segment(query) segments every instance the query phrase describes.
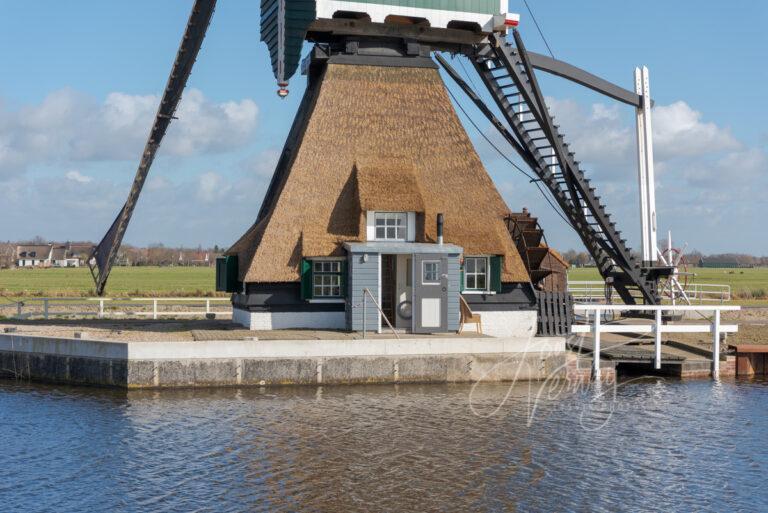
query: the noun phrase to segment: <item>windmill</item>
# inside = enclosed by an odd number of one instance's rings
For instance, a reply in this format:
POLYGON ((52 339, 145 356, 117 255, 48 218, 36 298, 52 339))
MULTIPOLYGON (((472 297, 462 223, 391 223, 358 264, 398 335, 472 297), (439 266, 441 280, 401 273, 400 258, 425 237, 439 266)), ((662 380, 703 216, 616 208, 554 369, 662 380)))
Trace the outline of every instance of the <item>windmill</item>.
MULTIPOLYGON (((308 88, 277 169, 285 168, 293 161, 305 127, 318 94, 311 89, 319 84, 329 63, 356 66, 390 66, 394 58, 412 67, 433 67, 432 55, 451 78, 464 91, 530 169, 536 186, 579 236, 606 281, 611 283, 625 303, 658 304, 661 300, 658 286, 660 278, 671 275, 674 266, 655 260, 655 199, 653 195, 653 159, 650 123, 651 103, 646 70, 638 70, 635 91, 623 88, 566 62, 528 51, 518 30, 519 15, 507 13, 505 0, 484 0, 460 6, 453 0, 383 0, 379 2, 323 0, 261 0, 261 40, 267 44, 280 97, 287 95, 289 79, 299 69, 310 77, 308 88), (635 258, 600 196, 571 149, 547 105, 538 80, 539 71, 552 74, 588 88, 637 110, 643 245, 643 260, 635 258), (441 52, 469 61, 489 94, 501 119, 450 65, 441 52), (306 40, 315 45, 303 61, 302 46, 306 40)), ((89 262, 98 293, 102 294, 119 247, 156 152, 171 121, 213 14, 216 0, 196 0, 126 203, 95 250, 89 262)), ((221 270, 230 278, 224 289, 245 296, 237 300, 247 302, 249 271, 244 267, 253 266, 254 251, 242 248, 260 244, 276 200, 283 191, 285 177, 276 172, 254 225, 242 238, 228 256, 247 255, 249 262, 241 262, 239 270, 221 270)), ((312 241, 310 234, 302 234, 298 244, 312 241)), ((288 274, 297 272, 294 258, 288 274)))
POLYGON ((681 301, 688 305, 691 304, 686 288, 688 284, 689 273, 687 263, 685 256, 686 244, 681 248, 673 248, 671 231, 668 231, 667 246, 663 250, 658 249, 658 257, 660 262, 664 265, 669 266, 672 270, 668 276, 660 280, 659 288, 661 297, 667 299, 674 305, 681 301))

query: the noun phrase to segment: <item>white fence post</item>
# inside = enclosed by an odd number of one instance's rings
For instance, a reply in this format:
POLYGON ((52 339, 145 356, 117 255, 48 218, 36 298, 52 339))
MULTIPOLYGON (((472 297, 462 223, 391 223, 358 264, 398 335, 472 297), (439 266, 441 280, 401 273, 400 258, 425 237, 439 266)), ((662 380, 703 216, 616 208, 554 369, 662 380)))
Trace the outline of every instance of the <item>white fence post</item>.
POLYGON ((185 316, 201 316, 202 312, 197 306, 200 302, 205 302, 205 314, 225 314, 223 310, 217 313, 213 308, 218 302, 228 302, 226 298, 197 298, 193 299, 185 298, 128 298, 121 301, 110 298, 97 297, 77 298, 34 297, 0 305, 0 312, 6 311, 6 315, 10 317, 14 315, 11 310, 15 305, 15 318, 20 320, 31 317, 49 320, 64 316, 90 317, 99 319, 120 316, 159 319, 164 315, 185 316), (164 302, 171 305, 189 305, 192 300, 193 309, 164 312, 160 310, 160 305, 164 302), (147 302, 151 302, 151 311, 146 311, 147 302), (40 305, 31 309, 23 310, 31 305, 40 305), (82 311, 75 308, 82 307, 82 311), (108 304, 110 309, 108 313, 108 304))
POLYGON ((363 338, 367 338, 367 328, 366 324, 367 320, 367 307, 366 309, 367 302, 367 296, 364 290, 363 295, 363 338))
POLYGON ((713 363, 713 367, 712 371, 715 378, 719 377, 720 348, 720 310, 715 310, 712 328, 713 334, 713 347, 712 351, 713 363))
POLYGON ((655 344, 655 352, 654 369, 661 369, 661 353, 662 331, 662 309, 657 309, 655 313, 655 324, 654 328, 655 344))
MULTIPOLYGON (((722 311, 738 311, 742 308, 737 305, 699 305, 695 306, 683 305, 672 306, 668 305, 651 306, 647 305, 606 305, 574 304, 574 312, 583 312, 585 318, 571 327, 573 334, 593 334, 594 340, 592 375, 596 379, 600 378, 601 333, 630 333, 654 335, 654 355, 652 359, 655 369, 660 369, 662 360, 661 346, 663 333, 710 333, 712 342, 712 377, 719 379, 720 361, 721 333, 738 333, 738 324, 722 324, 722 311), (603 326, 601 312, 611 312, 632 311, 637 312, 654 311, 654 323, 631 324, 624 322, 616 324, 608 323, 603 326), (665 325, 663 321, 663 312, 712 312, 712 316, 706 323, 694 321, 690 323, 678 322, 665 325), (590 319, 589 315, 594 315, 595 319, 590 319)), ((650 364, 650 358, 643 359, 650 364)))
POLYGON ((601 323, 601 315, 599 310, 595 310, 594 322, 593 326, 594 334, 594 342, 593 365, 593 376, 595 380, 600 380, 601 376, 600 363, 601 323))

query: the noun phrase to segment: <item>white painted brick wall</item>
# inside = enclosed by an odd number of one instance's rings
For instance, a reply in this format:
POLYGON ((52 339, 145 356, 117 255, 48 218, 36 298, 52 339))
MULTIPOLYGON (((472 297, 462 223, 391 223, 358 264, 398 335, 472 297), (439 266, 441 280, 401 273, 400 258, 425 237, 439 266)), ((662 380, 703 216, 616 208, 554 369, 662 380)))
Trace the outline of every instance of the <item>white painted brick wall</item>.
MULTIPOLYGON (((347 329, 346 323, 345 312, 250 312, 234 308, 233 313, 233 322, 240 324, 252 330, 288 329, 293 328, 328 329, 347 329)), ((484 334, 495 337, 510 337, 527 338, 536 335, 537 314, 535 311, 480 311, 484 334)), ((470 324, 466 331, 470 331, 474 328, 470 324)))
POLYGON ((234 308, 233 313, 233 322, 240 324, 252 330, 266 330, 299 328, 322 329, 346 329, 346 321, 345 312, 341 311, 323 312, 250 312, 234 308))
MULTIPOLYGON (((483 334, 495 337, 518 337, 525 338, 535 336, 536 332, 537 318, 537 311, 477 311, 481 315, 483 334)), ((473 325, 469 325, 466 330, 471 331, 473 325)))

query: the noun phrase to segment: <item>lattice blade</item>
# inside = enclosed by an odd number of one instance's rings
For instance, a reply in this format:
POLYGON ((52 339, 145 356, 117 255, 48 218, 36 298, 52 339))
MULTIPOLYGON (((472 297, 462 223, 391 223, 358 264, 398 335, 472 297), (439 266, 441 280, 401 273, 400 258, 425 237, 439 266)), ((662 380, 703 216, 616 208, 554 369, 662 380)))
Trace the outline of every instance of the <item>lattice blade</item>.
POLYGON ((175 112, 200 49, 215 8, 216 0, 196 0, 192 10, 160 104, 137 170, 135 178, 125 203, 120 212, 103 238, 95 248, 88 263, 95 282, 97 295, 102 295, 110 272, 134 209, 157 151, 175 112))

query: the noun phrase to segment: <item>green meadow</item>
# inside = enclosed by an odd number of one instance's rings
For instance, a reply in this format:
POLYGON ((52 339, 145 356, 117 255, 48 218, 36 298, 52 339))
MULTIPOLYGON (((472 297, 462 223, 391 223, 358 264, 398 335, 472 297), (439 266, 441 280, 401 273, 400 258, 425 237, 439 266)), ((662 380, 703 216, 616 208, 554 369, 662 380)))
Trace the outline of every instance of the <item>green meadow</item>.
MULTIPOLYGON (((166 296, 204 296, 227 295, 214 292, 215 271, 213 267, 115 267, 111 273, 107 287, 107 295, 114 297, 130 296, 135 297, 166 296)), ((93 282, 88 268, 53 268, 49 269, 0 269, 0 296, 13 297, 85 297, 94 295, 93 282)), ((742 269, 722 269, 694 268, 689 270, 693 274, 688 277, 690 283, 730 284, 735 299, 768 299, 768 268, 742 269)), ((576 268, 569 271, 569 279, 578 281, 599 280, 599 274, 595 268, 576 268)))
MULTIPOLYGON (((688 283, 717 284, 730 285, 734 299, 768 299, 768 268, 727 269, 723 268, 689 268, 688 283)), ((568 275, 570 280, 582 281, 601 280, 597 268, 575 268, 570 270, 568 275)), ((681 283, 685 277, 680 277, 681 283)))
MULTIPOLYGON (((215 291, 215 269, 211 267, 115 267, 110 274, 105 295, 112 297, 187 296, 211 296, 218 295, 215 291)), ((85 297, 95 295, 93 280, 88 267, 78 268, 19 269, 0 269, 0 295, 17 297, 21 296, 54 297, 85 297)))

